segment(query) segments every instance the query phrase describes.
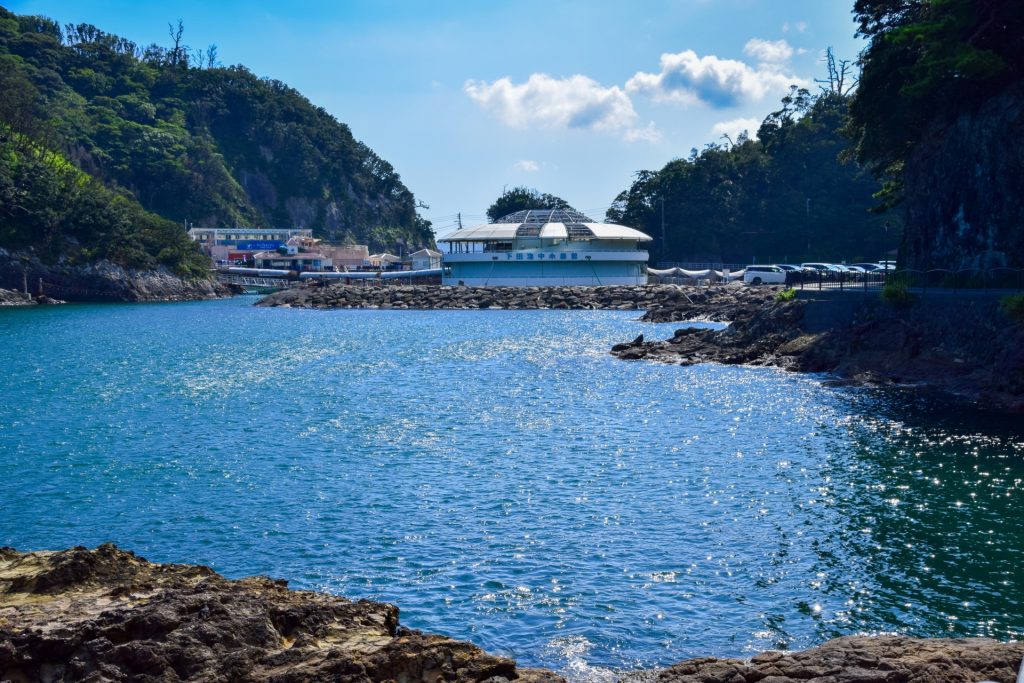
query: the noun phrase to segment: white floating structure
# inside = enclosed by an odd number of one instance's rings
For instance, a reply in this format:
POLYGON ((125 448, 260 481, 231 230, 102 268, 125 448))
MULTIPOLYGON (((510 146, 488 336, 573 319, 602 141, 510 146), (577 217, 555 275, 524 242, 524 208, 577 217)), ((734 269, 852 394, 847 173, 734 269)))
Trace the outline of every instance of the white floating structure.
POLYGON ((576 211, 557 209, 532 209, 508 215, 494 223, 461 229, 438 239, 449 248, 442 261, 442 283, 448 285, 487 286, 646 285, 648 253, 640 244, 653 238, 641 232, 621 225, 598 223, 576 211))

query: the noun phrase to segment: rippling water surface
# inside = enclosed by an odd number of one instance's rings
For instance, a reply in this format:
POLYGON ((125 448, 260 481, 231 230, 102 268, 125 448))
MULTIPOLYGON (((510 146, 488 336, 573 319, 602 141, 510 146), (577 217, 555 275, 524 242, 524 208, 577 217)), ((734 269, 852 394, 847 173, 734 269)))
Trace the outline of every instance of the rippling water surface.
POLYGON ((612 669, 659 665, 705 654, 746 656, 766 648, 802 648, 841 634, 864 632, 1020 637, 1024 622, 1024 425, 901 393, 823 387, 819 379, 770 370, 715 366, 683 367, 617 361, 606 350, 639 333, 666 338, 677 325, 642 325, 631 312, 507 311, 313 311, 253 308, 251 297, 219 302, 0 310, 0 543, 28 550, 114 541, 153 560, 207 563, 230 577, 258 573, 291 579, 291 585, 399 603, 407 626, 445 633, 583 679, 599 679, 612 669))

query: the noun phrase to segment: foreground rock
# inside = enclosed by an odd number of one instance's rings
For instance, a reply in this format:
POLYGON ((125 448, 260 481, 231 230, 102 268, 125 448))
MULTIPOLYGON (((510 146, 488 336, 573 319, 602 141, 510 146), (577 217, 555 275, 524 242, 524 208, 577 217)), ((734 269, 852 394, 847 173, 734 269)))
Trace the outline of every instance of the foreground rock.
POLYGON ((347 308, 402 309, 581 309, 632 310, 671 305, 703 290, 699 288, 673 285, 619 286, 499 287, 476 287, 429 285, 397 285, 371 286, 336 284, 326 286, 311 284, 274 293, 260 300, 256 305, 270 307, 277 306, 324 309, 347 308))
POLYGON ((186 280, 165 269, 141 271, 127 269, 106 261, 89 264, 44 264, 38 259, 26 254, 12 254, 0 248, 0 287, 20 289, 26 283, 34 298, 38 298, 41 281, 43 295, 51 300, 104 302, 179 301, 218 298, 232 294, 227 288, 212 280, 186 280))
POLYGON ((563 679, 545 670, 518 669, 512 660, 491 656, 471 644, 400 628, 394 605, 287 589, 286 582, 259 577, 228 581, 207 567, 152 563, 108 544, 93 550, 78 548, 56 552, 21 553, 9 548, 0 549, 0 681, 327 681, 488 682, 557 683, 563 679))
MULTIPOLYGON (((0 547, 0 681, 333 681, 367 683, 373 681, 487 683, 564 683, 564 679, 546 670, 517 668, 512 660, 491 656, 471 644, 399 627, 397 606, 288 589, 285 581, 257 577, 231 581, 202 566, 152 563, 108 544, 97 548, 23 553, 0 547)), ((1024 643, 1001 643, 985 639, 919 639, 890 636, 840 638, 813 649, 792 653, 766 652, 748 660, 705 658, 687 660, 666 669, 624 675, 623 681, 673 683, 921 683, 994 681, 1012 683, 1024 652, 1024 643)))
MULTIPOLYGON (((611 353, 625 360, 647 359, 686 365, 707 362, 779 367, 791 371, 832 373, 841 381, 862 384, 894 384, 931 387, 975 401, 981 408, 1024 413, 1024 324, 1010 319, 999 309, 999 297, 961 292, 955 295, 929 294, 902 306, 889 305, 876 295, 844 294, 825 299, 802 299, 780 303, 772 297, 731 308, 732 324, 722 331, 680 328, 671 339, 660 341, 635 340, 614 346, 611 353)), ((700 307, 655 308, 646 312, 645 321, 686 320, 700 307)))
POLYGON ((791 653, 767 652, 748 660, 705 658, 688 660, 662 671, 655 677, 645 679, 662 683, 975 683, 982 681, 1014 683, 1024 654, 1024 643, 1003 643, 986 639, 921 639, 893 636, 880 637, 845 637, 832 640, 817 648, 791 653))

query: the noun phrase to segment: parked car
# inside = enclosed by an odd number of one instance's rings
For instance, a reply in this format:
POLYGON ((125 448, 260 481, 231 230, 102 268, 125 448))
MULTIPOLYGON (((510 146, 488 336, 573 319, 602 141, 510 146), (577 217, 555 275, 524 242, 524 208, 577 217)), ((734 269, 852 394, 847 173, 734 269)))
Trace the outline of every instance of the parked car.
POLYGON ((786 271, 778 266, 772 265, 750 265, 746 267, 744 275, 744 282, 751 285, 770 284, 786 284, 786 271))
POLYGON ((862 268, 864 272, 869 273, 881 269, 880 265, 876 263, 856 263, 851 266, 862 268))
POLYGON ((790 264, 773 264, 777 267, 785 271, 786 275, 786 284, 791 284, 798 283, 804 278, 804 271, 801 266, 790 264))

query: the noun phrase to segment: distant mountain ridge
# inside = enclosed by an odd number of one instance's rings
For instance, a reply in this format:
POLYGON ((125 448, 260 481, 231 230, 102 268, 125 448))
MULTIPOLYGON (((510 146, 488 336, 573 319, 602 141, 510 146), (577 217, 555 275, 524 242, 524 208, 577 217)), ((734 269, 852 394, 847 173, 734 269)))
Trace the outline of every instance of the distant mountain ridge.
POLYGON ((349 128, 282 82, 259 78, 242 66, 218 67, 214 47, 202 54, 184 47, 180 30, 173 48, 139 45, 87 24, 61 26, 49 18, 16 15, 0 6, 0 85, 17 84, 22 95, 0 105, 0 121, 61 155, 116 194, 138 202, 146 211, 180 224, 215 227, 241 225, 312 228, 316 235, 334 240, 369 244, 373 250, 408 251, 434 244, 429 222, 417 216, 415 199, 391 165, 353 137, 349 128))

